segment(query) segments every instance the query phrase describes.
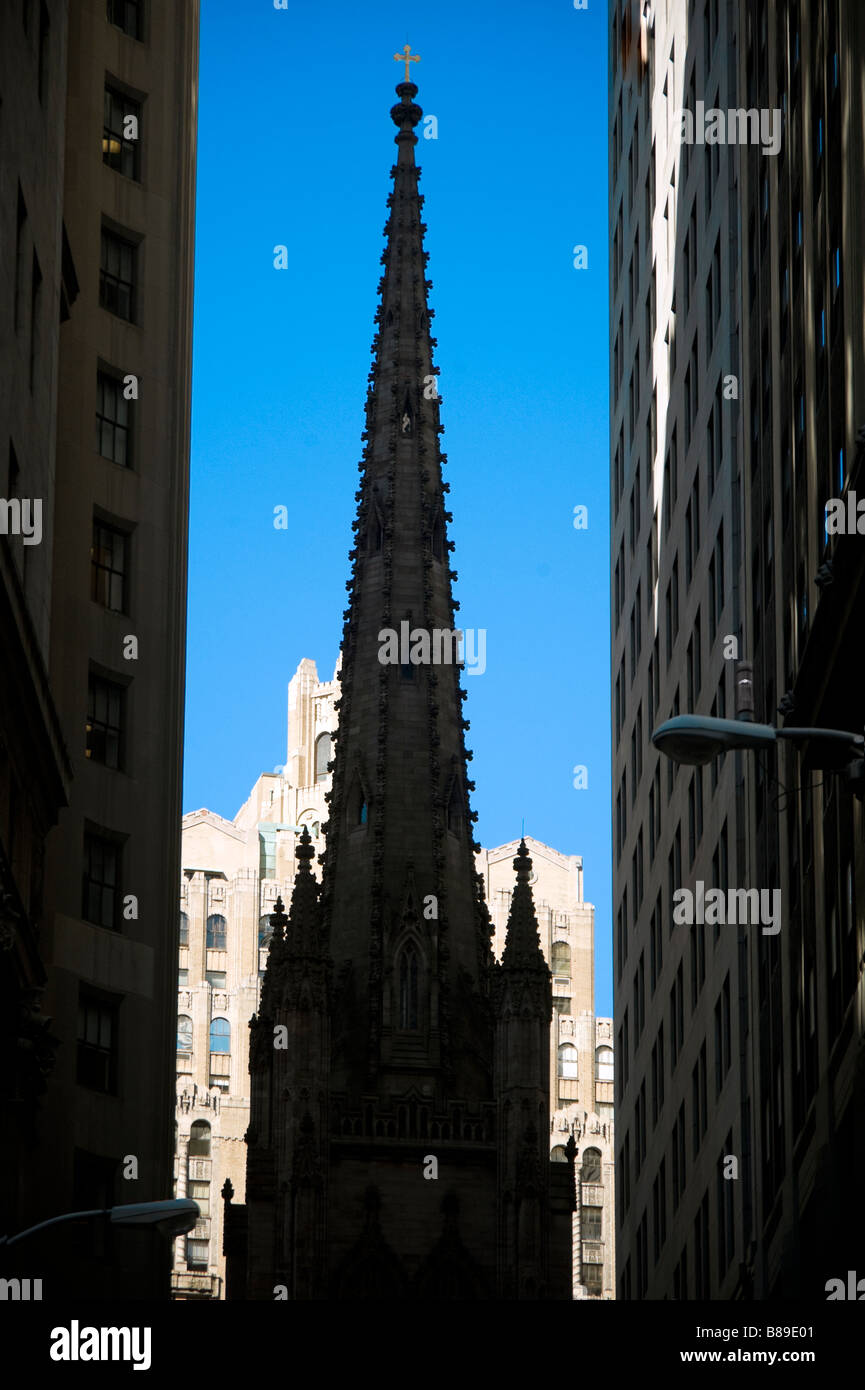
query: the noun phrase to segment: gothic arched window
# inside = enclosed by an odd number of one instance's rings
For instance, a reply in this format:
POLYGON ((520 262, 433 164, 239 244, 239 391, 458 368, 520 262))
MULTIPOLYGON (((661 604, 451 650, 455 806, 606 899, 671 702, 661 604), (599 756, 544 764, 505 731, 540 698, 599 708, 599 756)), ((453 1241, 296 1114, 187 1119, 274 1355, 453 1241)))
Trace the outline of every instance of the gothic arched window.
POLYGON ((571 964, 571 956, 569 944, 558 941, 553 943, 551 953, 551 966, 553 975, 570 976, 571 964))
POLYGON ((191 1017, 183 1015, 179 1015, 177 1025, 177 1053, 191 1053, 193 1044, 193 1025, 191 1017))
POLYGON ((418 987, 419 965, 417 949, 412 945, 408 945, 403 951, 400 957, 398 977, 399 981, 399 1026, 403 1029, 413 1031, 418 1030, 418 987))
POLYGON ((187 1151, 190 1158, 210 1158, 210 1126, 207 1120, 197 1120, 189 1132, 189 1147, 187 1151))
POLYGON ((550 1160, 556 1162, 567 1162, 567 1156, 565 1147, 561 1145, 556 1145, 551 1151, 550 1156, 550 1160))
POLYGON ((211 1130, 208 1122, 199 1120, 194 1122, 191 1127, 188 1153, 189 1157, 209 1157, 211 1150, 211 1130))
POLYGON ((601 1152, 596 1148, 588 1148, 583 1154, 581 1170, 581 1182, 601 1182, 601 1152))
POLYGON ((563 1044, 558 1049, 558 1077, 563 1078, 574 1079, 578 1078, 578 1050, 573 1044, 563 1044))
POLYGON ((206 949, 226 950, 226 932, 227 928, 226 919, 218 914, 212 914, 207 918, 206 931, 206 949))
POLYGON ((315 744, 315 782, 326 781, 328 764, 331 759, 331 750, 332 744, 331 735, 328 731, 319 735, 315 744))
POLYGON ((221 1018, 213 1018, 210 1027, 210 1053, 230 1053, 230 1025, 227 1019, 221 1018))
POLYGON ((607 1081, 612 1082, 614 1078, 614 1052, 610 1046, 601 1046, 596 1049, 596 1082, 607 1081))
POLYGON ((358 774, 354 774, 346 804, 347 822, 349 830, 367 824, 368 816, 368 804, 366 794, 358 774))

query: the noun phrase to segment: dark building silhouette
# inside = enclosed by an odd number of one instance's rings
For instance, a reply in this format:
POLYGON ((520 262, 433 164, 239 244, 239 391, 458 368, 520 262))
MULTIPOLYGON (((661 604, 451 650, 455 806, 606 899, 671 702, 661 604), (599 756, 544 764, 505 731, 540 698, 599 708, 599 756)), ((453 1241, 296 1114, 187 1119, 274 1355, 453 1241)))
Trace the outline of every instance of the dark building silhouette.
POLYGON ((865 331, 861 312, 865 10, 838 0, 644 4, 609 0, 613 382, 611 438, 615 830, 618 1295, 625 1299, 825 1299, 827 1282, 856 1267, 862 1249, 861 1176, 865 1154, 865 831, 860 784, 825 766, 825 744, 786 742, 761 753, 730 751, 704 767, 679 766, 656 752, 650 734, 670 716, 689 713, 861 733, 865 571, 862 535, 830 531, 826 507, 836 498, 847 514, 865 492, 865 331), (673 919, 673 893, 709 887, 780 892, 779 930, 750 923, 681 925, 673 919), (727 135, 691 143, 679 139, 680 111, 696 116, 721 111, 727 135))
MULTIPOLYGON (((29 0, 0 6, 0 972, 0 1235, 13 1234, 65 1213, 168 1198, 172 1188, 179 845, 183 712, 198 34, 198 1, 174 7, 96 0, 29 0), (39 534, 19 528, 19 514, 39 504, 39 534)), ((104 1233, 91 1224, 56 1227, 6 1252, 3 1272, 40 1276, 45 1300, 78 1292, 97 1297, 155 1298, 169 1294, 170 1249, 151 1232, 104 1233)))
POLYGON ((458 604, 452 599, 446 500, 429 310, 414 128, 422 117, 413 82, 402 82, 391 115, 399 129, 366 418, 348 607, 344 615, 340 708, 321 891, 309 869, 313 847, 306 829, 297 849, 299 867, 288 916, 277 911, 259 1013, 252 1023, 246 1205, 226 1208, 227 1296, 263 1299, 386 1299, 569 1298, 573 1161, 552 1164, 549 1155, 549 1041, 552 981, 541 951, 529 880, 531 861, 521 843, 506 945, 500 967, 491 952, 491 926, 475 866, 462 700, 456 664, 381 664, 382 629, 454 630, 458 604))

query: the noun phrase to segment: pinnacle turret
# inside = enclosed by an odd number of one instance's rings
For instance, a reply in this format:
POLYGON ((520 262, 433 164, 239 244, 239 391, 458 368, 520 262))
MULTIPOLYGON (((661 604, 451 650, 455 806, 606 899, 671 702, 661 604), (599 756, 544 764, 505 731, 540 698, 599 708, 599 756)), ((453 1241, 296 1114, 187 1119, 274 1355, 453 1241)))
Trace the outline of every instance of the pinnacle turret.
POLYGON ((286 917, 282 898, 278 896, 271 918, 272 928, 266 972, 262 988, 261 1013, 268 1015, 295 996, 300 981, 306 976, 319 982, 322 967, 326 965, 322 931, 322 917, 319 885, 310 868, 315 853, 308 827, 304 827, 295 849, 297 867, 289 912, 286 917))
POLYGON ((501 964, 503 970, 533 970, 545 975, 549 974, 541 945, 531 886, 532 864, 525 841, 521 839, 517 855, 513 862, 517 879, 512 897, 501 964))

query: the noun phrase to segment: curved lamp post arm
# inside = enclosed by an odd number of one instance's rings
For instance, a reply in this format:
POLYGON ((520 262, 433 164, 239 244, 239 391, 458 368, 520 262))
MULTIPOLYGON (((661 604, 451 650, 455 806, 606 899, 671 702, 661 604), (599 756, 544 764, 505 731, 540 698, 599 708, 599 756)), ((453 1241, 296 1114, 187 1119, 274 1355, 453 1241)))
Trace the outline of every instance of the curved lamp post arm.
POLYGON ((184 1234, 193 1228, 200 1216, 200 1209, 197 1203, 188 1198, 120 1205, 110 1208, 89 1210, 63 1214, 49 1219, 10 1237, 0 1237, 0 1248, 8 1249, 19 1242, 47 1228, 68 1222, 106 1217, 114 1224, 125 1226, 152 1227, 171 1238, 184 1234))

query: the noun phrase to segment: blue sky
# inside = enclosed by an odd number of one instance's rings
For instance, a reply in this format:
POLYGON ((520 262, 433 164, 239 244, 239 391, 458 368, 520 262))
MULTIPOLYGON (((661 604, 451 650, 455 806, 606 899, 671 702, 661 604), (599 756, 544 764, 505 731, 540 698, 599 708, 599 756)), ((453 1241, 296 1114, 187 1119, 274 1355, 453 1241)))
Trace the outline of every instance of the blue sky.
POLYGON ((391 56, 410 40, 421 108, 438 118, 438 139, 419 141, 442 408, 461 622, 487 631, 487 672, 465 679, 478 840, 491 847, 527 832, 565 852, 583 854, 586 897, 596 905, 597 1011, 612 1013, 610 794, 606 4, 596 0, 583 12, 562 0, 419 4, 272 6, 272 0, 203 0, 201 25, 192 468, 184 805, 234 816, 258 775, 285 761, 287 684, 301 657, 313 657, 323 678, 332 676, 340 636, 390 167, 397 154, 389 112, 402 71, 391 56), (276 505, 290 508, 289 530, 272 527, 276 505), (288 247, 288 270, 273 269, 273 247, 288 247), (588 506, 588 530, 572 526, 577 504, 588 506), (588 768, 588 789, 572 786, 577 763, 588 768), (572 266, 577 243, 588 249, 588 269, 572 266))

